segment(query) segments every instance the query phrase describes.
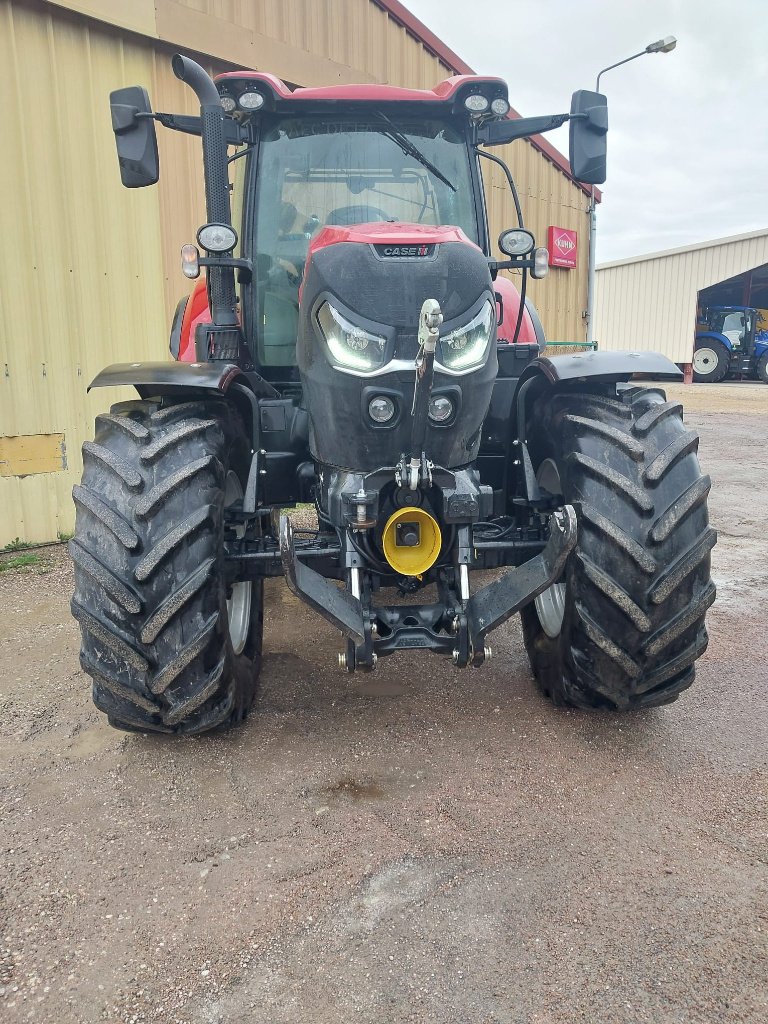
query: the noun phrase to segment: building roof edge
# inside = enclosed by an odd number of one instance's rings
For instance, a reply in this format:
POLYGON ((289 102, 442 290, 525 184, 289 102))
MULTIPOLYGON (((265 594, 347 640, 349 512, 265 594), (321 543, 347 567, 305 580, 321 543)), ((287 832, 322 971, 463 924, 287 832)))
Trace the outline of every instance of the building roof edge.
POLYGON ((735 243, 763 236, 768 236, 768 227, 754 231, 713 239, 706 240, 684 246, 643 254, 636 256, 598 264, 596 270, 608 269, 630 264, 668 257, 711 247, 735 243))

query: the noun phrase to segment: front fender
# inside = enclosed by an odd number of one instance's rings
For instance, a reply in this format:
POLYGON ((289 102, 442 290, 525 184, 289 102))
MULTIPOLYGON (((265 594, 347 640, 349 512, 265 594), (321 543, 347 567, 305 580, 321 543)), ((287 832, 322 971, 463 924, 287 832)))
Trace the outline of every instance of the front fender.
POLYGON ((237 365, 226 362, 138 362, 125 364, 114 364, 101 371, 91 382, 88 388, 132 385, 143 399, 160 396, 199 398, 206 395, 218 395, 232 400, 239 409, 254 441, 254 447, 258 447, 260 429, 258 406, 258 399, 279 397, 278 393, 269 383, 254 372, 245 373, 237 365))
POLYGON ((102 370, 91 382, 88 388, 119 386, 129 385, 135 387, 141 397, 146 398, 158 395, 176 395, 188 392, 215 391, 223 395, 236 382, 246 386, 259 397, 274 398, 279 395, 268 382, 254 373, 246 373, 233 363, 225 362, 209 362, 191 363, 175 362, 141 362, 114 364, 102 370))
POLYGON ((521 375, 518 390, 525 380, 539 374, 552 384, 583 379, 597 382, 626 381, 636 374, 648 375, 659 379, 683 381, 683 373, 672 361, 662 354, 654 352, 616 351, 593 351, 550 357, 540 357, 529 364, 521 375))
POLYGON ((540 387, 563 385, 580 381, 591 383, 628 381, 636 374, 669 381, 683 381, 683 372, 672 361, 662 354, 653 352, 615 351, 593 351, 552 357, 540 357, 529 364, 521 375, 513 397, 512 416, 517 428, 517 438, 525 440, 526 403, 531 392, 538 392, 540 387))

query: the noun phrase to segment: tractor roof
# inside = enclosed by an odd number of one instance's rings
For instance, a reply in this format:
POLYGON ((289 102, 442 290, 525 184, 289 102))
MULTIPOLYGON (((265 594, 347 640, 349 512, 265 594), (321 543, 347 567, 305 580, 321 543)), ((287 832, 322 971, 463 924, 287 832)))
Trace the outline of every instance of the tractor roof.
POLYGON ((708 304, 705 308, 711 311, 719 311, 750 312, 755 311, 755 307, 750 307, 738 305, 733 305, 729 304, 725 305, 717 304, 708 304))
POLYGON ((218 75, 215 80, 220 92, 236 97, 244 92, 266 87, 267 96, 276 105, 282 101, 364 103, 435 103, 452 106, 458 97, 474 92, 493 98, 507 99, 507 86, 504 80, 494 77, 459 75, 446 79, 431 90, 406 89, 401 87, 376 84, 344 85, 310 88, 299 87, 292 89, 277 77, 267 73, 235 71, 218 75))

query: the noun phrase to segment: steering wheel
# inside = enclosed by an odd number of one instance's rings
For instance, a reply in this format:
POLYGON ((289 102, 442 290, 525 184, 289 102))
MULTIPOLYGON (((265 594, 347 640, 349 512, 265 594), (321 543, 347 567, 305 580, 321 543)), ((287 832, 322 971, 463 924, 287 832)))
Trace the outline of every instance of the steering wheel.
POLYGON ((389 214, 377 207, 366 205, 351 205, 333 210, 329 215, 326 223, 329 225, 344 226, 379 221, 387 221, 391 219, 389 214))

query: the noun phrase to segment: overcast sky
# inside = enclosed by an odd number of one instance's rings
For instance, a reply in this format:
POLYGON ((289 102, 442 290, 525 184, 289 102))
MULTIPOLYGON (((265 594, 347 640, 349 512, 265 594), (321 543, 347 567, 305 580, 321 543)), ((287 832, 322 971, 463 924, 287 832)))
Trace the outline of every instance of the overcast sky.
MULTIPOLYGON (((764 0, 466 0, 404 0, 406 6, 478 73, 498 75, 508 80, 511 105, 525 116, 567 111, 575 88, 593 88, 598 70, 644 49, 649 42, 672 34, 679 44, 670 54, 648 54, 603 76, 600 89, 607 94, 609 107, 608 174, 598 212, 598 263, 768 227, 768 3, 764 0)), ((567 127, 546 136, 567 156, 567 127)))

